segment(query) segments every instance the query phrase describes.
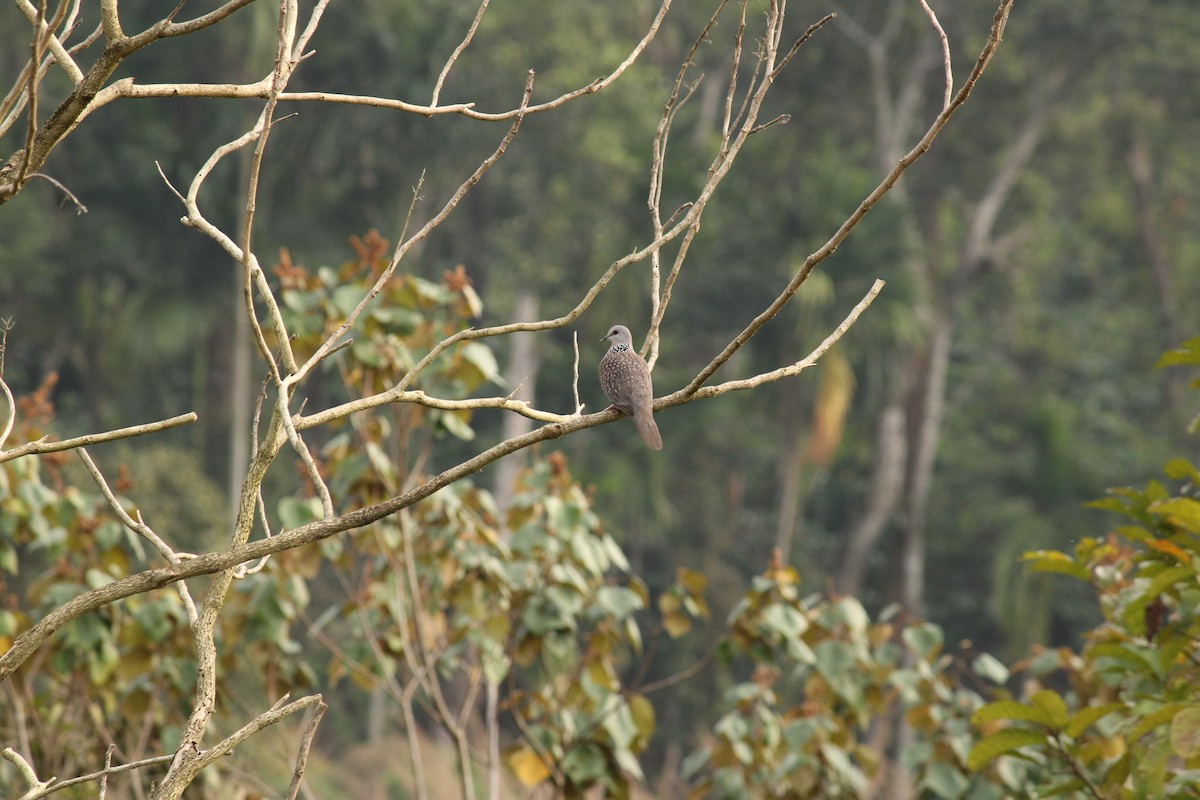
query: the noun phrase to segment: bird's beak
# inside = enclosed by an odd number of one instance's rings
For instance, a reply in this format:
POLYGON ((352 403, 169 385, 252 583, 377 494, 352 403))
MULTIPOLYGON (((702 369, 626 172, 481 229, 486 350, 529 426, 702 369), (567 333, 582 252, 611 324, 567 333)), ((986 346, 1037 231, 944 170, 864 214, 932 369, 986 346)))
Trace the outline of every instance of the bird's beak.
POLYGON ((608 336, 606 334, 606 336, 601 338, 600 342, 603 342, 608 340, 608 336))

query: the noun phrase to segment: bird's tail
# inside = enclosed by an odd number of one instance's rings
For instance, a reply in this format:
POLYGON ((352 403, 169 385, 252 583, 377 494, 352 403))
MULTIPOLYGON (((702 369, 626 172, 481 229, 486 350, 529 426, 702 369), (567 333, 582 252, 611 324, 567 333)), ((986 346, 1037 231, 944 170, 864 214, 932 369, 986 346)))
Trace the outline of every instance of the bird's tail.
POLYGON ((634 418, 636 427, 641 437, 645 443, 651 450, 660 451, 663 446, 661 436, 657 426, 653 418, 653 413, 649 408, 645 408, 642 412, 635 414, 634 418))

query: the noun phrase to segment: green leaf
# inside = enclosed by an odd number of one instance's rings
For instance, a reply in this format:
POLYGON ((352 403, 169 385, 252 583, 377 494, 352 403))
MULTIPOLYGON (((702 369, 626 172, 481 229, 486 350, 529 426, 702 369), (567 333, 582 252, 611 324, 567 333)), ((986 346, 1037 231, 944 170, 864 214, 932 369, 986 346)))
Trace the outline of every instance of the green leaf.
POLYGON ((1099 706, 1092 706, 1084 708, 1072 715, 1065 727, 1065 733, 1073 738, 1077 738, 1101 718, 1117 711, 1124 710, 1126 705, 1119 703, 1110 703, 1099 706))
POLYGON ((1196 572, 1191 566, 1175 566, 1164 570, 1156 575, 1152 580, 1142 596, 1147 601, 1151 600, 1176 583, 1182 581, 1193 583, 1196 572))
POLYGON ((457 412, 443 411, 438 416, 438 420, 447 431, 455 437, 463 441, 470 441, 475 437, 475 433, 471 426, 460 417, 457 412))
POLYGON ((1185 459, 1174 459, 1167 462, 1164 466, 1164 472, 1169 478, 1177 480, 1190 480, 1194 483, 1200 484, 1200 471, 1193 465, 1185 459))
POLYGON ((634 591, 625 587, 613 586, 601 586, 597 591, 595 599, 597 605, 605 611, 614 619, 618 620, 623 619, 643 607, 641 599, 634 591))
POLYGON ((1138 785, 1140 797, 1162 798, 1165 796, 1163 790, 1167 772, 1167 762, 1174 755, 1168 736, 1155 739, 1137 761, 1135 768, 1136 776, 1133 782, 1138 785))
POLYGON ((1172 749, 1177 756, 1184 759, 1191 759, 1200 754, 1200 706, 1194 706, 1179 711, 1171 721, 1169 735, 1172 749))
POLYGON ((459 352, 463 359, 471 365, 478 374, 474 376, 463 376, 464 381, 472 388, 482 382, 487 381, 498 384, 502 383, 500 372, 494 353, 489 347, 478 342, 468 342, 460 347, 459 352))
POLYGON ((1156 363, 1157 368, 1172 366, 1200 364, 1200 337, 1196 337, 1183 342, 1179 347, 1167 351, 1162 354, 1156 363))
POLYGON ((1135 742, 1143 736, 1161 725, 1169 723, 1180 710, 1194 707, 1194 703, 1180 702, 1166 704, 1152 712, 1142 715, 1137 723, 1127 734, 1127 738, 1130 743, 1135 742))
POLYGON ((956 800, 962 797, 969 786, 969 779, 953 765, 943 762, 932 762, 928 767, 923 781, 926 787, 937 796, 946 800, 956 800))
POLYGON ((773 603, 764 609, 760 617, 762 623, 786 639, 800 636, 808 627, 808 619, 792 606, 780 603, 773 603))
POLYGON ((87 666, 89 677, 94 685, 102 685, 108 682, 116 668, 119 661, 120 655, 115 643, 110 639, 105 639, 96 650, 91 653, 87 661, 87 666))
POLYGON ((85 579, 88 586, 93 589, 97 589, 114 582, 116 580, 109 574, 101 569, 91 568, 86 570, 85 575, 85 579))
POLYGON ((283 529, 293 529, 321 518, 322 514, 321 504, 318 498, 303 499, 292 497, 285 497, 279 501, 277 509, 283 529))
POLYGON ((343 284, 334 289, 331 295, 331 304, 334 310, 343 318, 348 317, 367 292, 360 286, 353 284, 343 284))
POLYGON ((997 684, 1004 684, 1010 676, 1010 672, 998 659, 987 653, 981 653, 972 663, 972 670, 978 675, 997 684))
POLYGON ((648 743, 656 727, 656 717, 653 704, 643 695, 636 694, 629 697, 629 706, 633 721, 637 729, 638 737, 635 742, 638 750, 643 749, 648 743))
POLYGON ((382 367, 384 363, 382 351, 375 342, 368 340, 359 341, 357 339, 351 346, 350 350, 356 360, 365 365, 371 367, 378 368, 382 367))
POLYGON ((1062 697, 1056 692, 1047 689, 1035 693, 1030 699, 1032 705, 1045 713, 1050 725, 1058 730, 1064 728, 1068 721, 1068 711, 1062 697))
POLYGON ((1025 747, 1044 745, 1047 740, 1046 734, 1027 728, 1007 728, 987 736, 976 743, 968 756, 967 766, 970 771, 977 771, 1000 756, 1025 747))
POLYGON ((1050 720, 1043 709, 1013 701, 998 701, 986 705, 976 710, 971 718, 972 724, 977 726, 983 723, 999 720, 1020 721, 1026 721, 1048 726, 1050 725, 1050 720))
POLYGON ((689 754, 683 761, 680 767, 680 776, 685 780, 689 781, 702 769, 707 765, 710 759, 711 755, 708 749, 704 748, 700 748, 689 754))
POLYGON ((1090 575, 1086 566, 1076 561, 1068 554, 1058 551, 1041 550, 1024 553, 1021 557, 1022 561, 1026 562, 1026 569, 1037 572, 1047 572, 1063 574, 1085 581, 1089 580, 1090 575))
POLYGON ((607 763, 603 753, 598 746, 589 744, 572 748, 567 754, 563 761, 563 769, 571 781, 577 785, 583 786, 602 779, 606 776, 607 763))
POLYGON ((864 796, 868 785, 868 779, 846 750, 831 743, 826 743, 819 746, 820 753, 828 766, 832 768, 839 778, 849 784, 854 791, 854 796, 864 796))
POLYGON ((520 782, 526 787, 535 787, 551 775, 551 770, 540 755, 530 748, 522 747, 508 754, 507 759, 509 767, 520 782))
POLYGON ((836 617, 847 626, 851 632, 858 633, 864 632, 870 621, 869 617, 863 606, 855 597, 842 597, 835 605, 833 609, 836 617))
POLYGON ((940 627, 931 623, 926 622, 907 626, 902 633, 902 637, 905 643, 912 651, 926 660, 930 660, 941 650, 944 640, 944 634, 940 627))
POLYGON ((835 640, 824 640, 813 648, 816 666, 823 677, 832 682, 837 680, 854 667, 854 657, 850 649, 845 643, 835 640))
POLYGON ((1043 787, 1038 787, 1035 791, 1035 796, 1041 798, 1051 798, 1074 797, 1077 790, 1085 788, 1086 784, 1080 778, 1070 778, 1065 780, 1053 782, 1043 787))
POLYGON ((1167 518, 1169 522, 1194 533, 1200 533, 1200 502, 1186 497, 1175 497, 1152 502, 1146 509, 1150 512, 1167 518))
POLYGON ((133 617, 138 623, 148 640, 153 643, 162 642, 173 629, 173 622, 168 613, 166 605, 162 603, 150 603, 136 609, 133 613, 133 617))

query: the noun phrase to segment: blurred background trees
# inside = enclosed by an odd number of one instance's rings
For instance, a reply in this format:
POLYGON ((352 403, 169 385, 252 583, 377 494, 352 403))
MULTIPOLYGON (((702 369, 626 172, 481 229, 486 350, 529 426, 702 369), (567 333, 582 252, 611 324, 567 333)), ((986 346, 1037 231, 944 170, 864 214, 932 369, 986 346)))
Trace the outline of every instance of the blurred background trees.
MULTIPOLYGON (((1103 617, 1084 584, 1021 568, 1022 552, 1065 550, 1083 563, 1098 556, 1075 548, 1113 523, 1082 504, 1196 449, 1181 433, 1196 408, 1180 371, 1155 371, 1157 356, 1196 332, 1190 302, 1200 288, 1196 152, 1200 112, 1192 87, 1200 77, 1200 19, 1186 0, 1018 5, 992 70, 931 152, 720 377, 742 377, 806 354, 879 276, 889 287, 813 375, 661 414, 665 455, 652 459, 620 423, 570 437, 482 478, 505 500, 492 510, 470 495, 455 502, 459 531, 489 514, 521 514, 521 487, 573 475, 587 501, 558 485, 619 547, 636 579, 602 609, 614 627, 635 619, 665 643, 644 665, 644 682, 668 680, 731 640, 747 650, 654 696, 655 736, 642 743, 637 725, 580 746, 571 768, 588 777, 618 751, 639 752, 651 785, 677 774, 685 754, 707 749, 714 761, 693 760, 697 782, 739 791, 723 757, 753 730, 735 719, 758 708, 790 718, 755 665, 790 662, 727 636, 727 619, 784 602, 755 636, 802 626, 825 659, 856 636, 871 662, 904 671, 953 651, 970 667, 984 651, 1012 664, 1036 646, 1082 648, 1103 617), (936 644, 913 633, 903 655, 877 649, 894 604, 944 630, 936 644), (662 602, 660 596, 690 598, 689 636, 674 641, 662 602), (714 708, 713 697, 742 687, 732 710, 714 708), (680 576, 703 575, 703 608, 680 576), (798 584, 800 595, 754 602, 798 584), (829 607, 799 603, 822 589, 829 607)), ((161 436, 159 447, 97 454, 130 470, 129 494, 146 513, 180 519, 195 552, 215 547, 230 519, 221 501, 261 375, 242 381, 236 330, 226 323, 240 302, 227 256, 201 237, 181 234, 178 208, 155 170, 185 181, 212 147, 243 130, 259 104, 175 99, 119 103, 100 110, 60 145, 46 167, 89 207, 81 216, 47 184, 27 189, 0 208, 0 317, 12 318, 3 375, 18 394, 33 395, 53 373, 54 432, 62 436, 195 410, 201 422, 161 436)), ((654 382, 660 394, 675 390, 713 356, 877 182, 943 103, 939 44, 917 2, 871 1, 791 9, 796 31, 831 10, 841 16, 800 52, 764 114, 791 120, 754 139, 713 204, 690 254, 707 268, 683 279, 664 325, 654 382)), ((681 55, 708 12, 681 3, 642 60, 610 91, 526 121, 509 154, 408 266, 432 293, 462 291, 461 274, 484 303, 482 325, 568 308, 601 269, 650 232, 645 209, 650 142, 681 55)), ((497 126, 462 118, 427 119, 365 108, 302 105, 275 128, 260 188, 258 250, 318 276, 322 267, 350 275, 349 237, 398 230, 422 174, 424 195, 443 198, 495 144, 497 126)), ((527 68, 548 96, 608 72, 658 8, 640 0, 627 4, 509 2, 492 7, 442 92, 446 101, 469 96, 485 111, 515 107, 527 68)), ((290 88, 425 97, 478 6, 408 0, 329 7, 316 50, 290 88)), ((305 588, 283 577, 239 594, 255 627, 248 684, 317 685, 364 710, 383 685, 346 672, 318 635, 321 612, 346 602, 315 554, 295 555, 305 588)), ((61 600, 54 548, 16 558, 17 529, 44 524, 55 546, 103 563, 132 545, 54 465, 4 464, 7 485, 46 485, 6 504, 0 564, 10 616, 30 591, 61 600)), ((61 672, 83 686, 127 682, 114 706, 135 710, 171 688, 133 683, 136 662, 105 649, 116 643, 177 665, 155 674, 186 689, 186 652, 170 652, 180 609, 126 608, 140 628, 72 631, 61 672)), ((480 413, 468 420, 436 414, 331 435, 322 458, 346 490, 377 494, 388 487, 378 471, 436 440, 448 462, 458 436, 500 437, 503 415, 480 413)), ((247 80, 270 65, 276 9, 257 2, 238 24, 135 53, 130 62, 154 80, 247 80)), ((707 166, 723 112, 721 82, 736 19, 726 15, 697 61, 709 76, 679 113, 667 184, 682 199, 707 166)), ((544 408, 570 409, 571 334, 542 334, 526 354, 502 350, 438 375, 459 389, 481 379, 520 385, 544 408)), ((605 328, 620 320, 642 336, 649 314, 644 275, 624 274, 578 323, 584 403, 604 407, 592 374, 605 328)), ((994 6, 967 0, 936 9, 955 49, 955 77, 967 72, 994 6)), ((337 753, 376 745, 394 721, 385 713, 372 735, 335 711, 323 723, 337 753)), ((387 367, 365 348, 320 386, 333 401, 387 367)), ((808 786, 818 797, 867 792, 870 763, 850 760, 837 789, 808 786)), ((913 773, 927 790, 951 798, 971 789, 940 766, 913 773)), ((636 646, 612 664, 585 648, 594 681, 633 666, 636 646)), ((296 283, 290 312, 320 314, 316 284, 296 283)), ((531 588, 488 588, 533 620, 531 588)), ((306 499, 278 487, 290 526, 310 518, 306 499)), ((0 49, 0 71, 11 77, 28 56, 24 42, 0 49)), ((940 672, 905 697, 912 707, 933 707, 940 672)), ((133 730, 111 733, 132 758, 155 751, 133 730)), ((556 712, 534 675, 520 699, 556 712)), ((59 742, 57 772, 86 771, 59 742)), ((517 756, 516 777, 537 777, 540 761, 517 756)), ((485 615, 478 598, 453 598, 458 613, 485 615)), ((416 319, 373 320, 413 336, 416 319)), ((235 200, 212 216, 234 228, 235 200)), ((771 749, 757 742, 750 763, 768 763, 771 749)), ((5 154, 20 146, 20 127, 3 139, 5 154)), ((645 708, 631 701, 628 719, 645 724, 645 708)), ((387 614, 359 596, 359 614, 387 614)), ((817 673, 855 662, 817 661, 817 673)), ((1028 777, 1006 774, 1008 792, 1028 777)))

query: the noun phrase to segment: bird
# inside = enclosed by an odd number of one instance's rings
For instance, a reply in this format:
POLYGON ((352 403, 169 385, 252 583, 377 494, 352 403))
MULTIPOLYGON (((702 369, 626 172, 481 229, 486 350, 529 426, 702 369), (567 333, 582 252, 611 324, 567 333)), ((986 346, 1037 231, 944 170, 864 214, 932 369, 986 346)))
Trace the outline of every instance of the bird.
POLYGON ((601 341, 609 341, 611 345, 599 364, 599 377, 602 389, 614 408, 633 417, 639 434, 650 450, 662 450, 662 440, 652 411, 653 391, 650 371, 646 361, 632 348, 632 339, 629 329, 623 325, 614 325, 601 341))

